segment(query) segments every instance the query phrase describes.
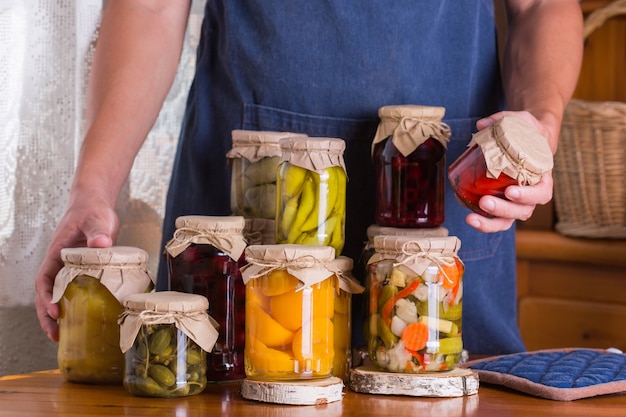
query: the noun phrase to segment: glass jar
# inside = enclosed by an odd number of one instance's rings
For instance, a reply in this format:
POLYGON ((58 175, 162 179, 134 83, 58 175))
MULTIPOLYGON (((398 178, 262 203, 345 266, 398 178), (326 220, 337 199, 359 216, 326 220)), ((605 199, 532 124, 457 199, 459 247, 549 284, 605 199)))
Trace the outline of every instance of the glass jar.
POLYGON ((375 223, 382 226, 414 228, 435 227, 440 226, 444 220, 444 189, 446 177, 446 150, 450 132, 449 126, 441 121, 445 113, 445 108, 410 105, 380 107, 379 112, 380 122, 372 146, 372 156, 376 178, 375 201, 375 223))
POLYGON ((453 370, 460 362, 463 346, 461 336, 464 265, 456 254, 461 244, 457 237, 428 238, 418 239, 404 236, 398 237, 376 236, 374 242, 376 252, 370 259, 368 266, 370 277, 369 292, 370 296, 369 333, 368 348, 370 361, 380 370, 390 372, 419 373, 453 370))
POLYGON ((291 136, 307 136, 290 133, 280 132, 241 130, 232 130, 232 148, 227 154, 231 167, 231 209, 233 214, 250 218, 261 218, 274 219, 276 214, 276 192, 277 170, 281 158, 279 140, 291 136))
POLYGON ((349 372, 352 366, 352 340, 351 336, 352 330, 352 298, 353 294, 360 294, 365 290, 352 275, 353 265, 353 261, 350 257, 338 256, 334 262, 339 280, 339 288, 335 296, 334 303, 334 314, 333 318, 334 338, 334 349, 335 353, 334 358, 332 375, 342 379, 346 383, 348 382, 349 372))
POLYGON ((124 388, 133 395, 149 397, 178 397, 198 394, 206 388, 206 352, 211 351, 218 336, 215 323, 207 313, 208 299, 200 295, 166 291, 152 293, 132 294, 126 298, 124 314, 120 318, 120 335, 119 348, 125 355, 124 388))
POLYGON ((125 358, 119 348, 119 327, 117 323, 118 317, 123 311, 122 303, 127 294, 148 291, 153 288, 153 279, 147 268, 148 253, 138 248, 118 246, 109 248, 66 248, 61 250, 61 255, 64 265, 55 278, 52 303, 59 302, 59 341, 57 355, 59 369, 66 380, 81 383, 104 384, 122 384, 125 358))
POLYGON ((513 116, 505 116, 491 126, 474 134, 467 150, 451 164, 448 173, 449 180, 457 198, 464 206, 485 217, 494 217, 479 208, 479 199, 487 194, 505 199, 504 191, 510 185, 533 185, 539 182, 542 174, 552 169, 553 163, 553 156, 547 140, 526 120, 513 116))
POLYGON ((415 239, 434 237, 445 237, 449 234, 448 229, 444 227, 426 228, 397 228, 381 226, 375 224, 369 226, 367 230, 367 235, 368 239, 361 253, 358 264, 358 271, 357 278, 364 286, 365 290, 363 296, 355 298, 359 303, 355 308, 355 317, 359 316, 359 323, 363 322, 363 332, 364 340, 369 340, 369 314, 370 310, 369 301, 370 294, 368 289, 370 285, 368 267, 368 263, 371 257, 375 253, 374 240, 375 236, 402 236, 411 237, 415 239))
POLYGON ((275 235, 276 230, 275 225, 275 219, 252 218, 254 219, 245 219, 245 225, 243 231, 244 237, 248 245, 270 244, 274 244, 276 240, 275 235))
POLYGON ((335 252, 332 247, 285 244, 271 245, 252 245, 245 249, 247 265, 243 267, 242 272, 246 287, 246 348, 245 353, 246 375, 252 378, 270 381, 326 378, 332 375, 335 352, 334 337, 334 303, 338 282, 335 263, 335 252))
POLYGON ((165 250, 168 269, 169 287, 171 291, 199 294, 209 299, 209 314, 219 323, 220 331, 218 340, 207 358, 207 379, 212 382, 241 379, 245 377, 243 354, 245 343, 245 287, 241 278, 240 268, 245 262, 243 254, 246 244, 243 234, 245 219, 240 216, 182 216, 176 219, 176 229, 173 237, 167 244, 165 250))
POLYGON ((277 193, 278 197, 276 221, 276 243, 283 244, 293 243, 307 245, 330 246, 340 255, 345 242, 346 186, 347 179, 343 153, 346 144, 342 139, 332 138, 292 138, 280 140, 282 157, 278 173, 277 193))

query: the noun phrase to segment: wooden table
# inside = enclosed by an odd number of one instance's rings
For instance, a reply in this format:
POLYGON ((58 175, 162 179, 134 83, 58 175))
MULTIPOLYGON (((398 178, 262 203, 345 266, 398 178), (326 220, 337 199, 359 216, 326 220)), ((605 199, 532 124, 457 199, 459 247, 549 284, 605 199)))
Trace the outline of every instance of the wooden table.
POLYGON ((243 399, 239 393, 240 383, 211 385, 200 395, 170 399, 133 397, 120 386, 95 386, 67 383, 57 371, 44 371, 0 378, 0 417, 77 416, 84 417, 107 416, 130 416, 134 417, 157 416, 194 417, 198 416, 265 417, 308 417, 316 414, 321 417, 350 416, 358 417, 373 416, 379 417, 420 416, 448 417, 453 416, 523 417, 568 416, 626 416, 626 395, 603 396, 569 402, 561 402, 541 399, 489 385, 481 385, 477 395, 444 399, 373 395, 356 393, 345 388, 344 400, 317 406, 292 406, 263 403, 243 399))

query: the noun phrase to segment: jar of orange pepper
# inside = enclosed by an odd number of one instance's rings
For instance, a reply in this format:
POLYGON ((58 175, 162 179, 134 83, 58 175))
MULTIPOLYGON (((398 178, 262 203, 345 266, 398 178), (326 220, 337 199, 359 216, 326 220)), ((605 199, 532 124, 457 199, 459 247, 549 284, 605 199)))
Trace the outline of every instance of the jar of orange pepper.
POLYGON ((379 369, 388 372, 401 372, 416 373, 453 370, 460 361, 463 347, 461 333, 464 265, 457 255, 461 241, 455 237, 425 238, 420 239, 404 236, 379 236, 374 238, 375 253, 369 260, 368 267, 370 278, 369 289, 369 332, 368 349, 371 362, 379 369))
POLYGON ((246 339, 244 356, 246 376, 266 381, 323 378, 331 377, 335 353, 334 336, 335 295, 338 288, 338 276, 340 272, 335 263, 335 252, 332 247, 289 244, 251 245, 245 251, 247 265, 242 268, 242 274, 246 287, 246 339))

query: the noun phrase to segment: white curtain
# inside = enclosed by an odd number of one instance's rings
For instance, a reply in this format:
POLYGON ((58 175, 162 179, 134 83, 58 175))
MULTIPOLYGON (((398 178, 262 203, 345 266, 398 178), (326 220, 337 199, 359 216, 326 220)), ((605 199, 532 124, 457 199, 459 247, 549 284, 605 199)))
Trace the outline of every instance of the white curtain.
MULTIPOLYGON (((32 305, 35 296, 34 279, 54 230, 64 211, 84 128, 85 87, 95 46, 102 0, 0 0, 0 307, 32 305)), ((118 244, 142 247, 150 253, 151 269, 155 274, 160 255, 158 251, 165 198, 184 105, 193 70, 202 12, 202 0, 194 0, 187 39, 177 78, 158 120, 140 152, 118 206, 121 224, 118 244)))

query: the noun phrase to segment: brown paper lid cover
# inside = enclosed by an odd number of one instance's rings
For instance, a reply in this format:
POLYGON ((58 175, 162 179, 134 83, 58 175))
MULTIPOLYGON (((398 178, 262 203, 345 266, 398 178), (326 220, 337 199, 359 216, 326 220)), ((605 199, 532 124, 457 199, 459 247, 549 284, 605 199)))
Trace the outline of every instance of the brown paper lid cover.
POLYGON ((181 216, 176 219, 175 225, 176 229, 172 238, 166 245, 165 251, 173 257, 176 257, 192 244, 209 244, 226 253, 234 260, 238 260, 241 256, 247 244, 243 235, 243 230, 245 226, 245 219, 241 216, 195 216, 181 216))
POLYGON ((344 140, 339 138, 315 137, 290 137, 280 140, 281 152, 281 162, 286 162, 319 173, 328 168, 335 166, 341 166, 346 173, 346 168, 343 155, 346 145, 344 140))
POLYGON ((251 245, 246 248, 245 255, 247 264, 242 267, 241 271, 244 283, 267 274, 276 269, 286 269, 288 273, 297 278, 301 283, 300 288, 313 285, 322 281, 333 275, 339 275, 340 271, 335 263, 335 249, 329 246, 314 246, 294 244, 275 244, 273 245, 251 245))
POLYGON ((533 185, 539 182, 541 175, 553 168, 553 156, 546 138, 542 135, 526 120, 515 116, 505 116, 491 126, 474 134, 468 147, 477 144, 481 148, 487 167, 487 176, 491 178, 498 178, 501 173, 517 180, 520 185, 533 185))
POLYGON ((293 137, 305 137, 308 135, 286 132, 262 131, 245 130, 238 129, 231 131, 232 139, 232 147, 226 155, 229 158, 244 158, 251 162, 255 162, 267 157, 277 157, 281 155, 281 151, 279 141, 284 138, 293 137))
POLYGON ((339 280, 339 288, 344 291, 351 294, 359 294, 364 292, 365 288, 356 280, 352 274, 353 267, 354 263, 353 259, 346 256, 339 256, 333 261, 340 272, 338 276, 339 280))
POLYGON ((380 107, 379 112, 380 121, 372 145, 372 154, 376 144, 391 136, 393 145, 406 157, 429 138, 437 139, 446 149, 451 133, 450 127, 441 121, 445 114, 445 107, 440 107, 413 105, 396 105, 380 107))
POLYGON ((53 290, 52 302, 57 303, 61 298, 68 284, 79 275, 86 275, 98 279, 121 304, 128 294, 145 291, 154 283, 154 279, 148 269, 148 253, 140 248, 125 246, 114 246, 107 248, 65 248, 61 250, 61 256, 64 266, 58 273, 55 279, 53 290))
POLYGON ((204 350, 210 353, 218 337, 217 322, 206 313, 209 306, 207 298, 198 294, 191 294, 172 291, 157 292, 134 294, 128 296, 124 304, 125 310, 120 319, 120 349, 125 353, 132 345, 141 326, 157 324, 173 324, 198 344, 204 350))

